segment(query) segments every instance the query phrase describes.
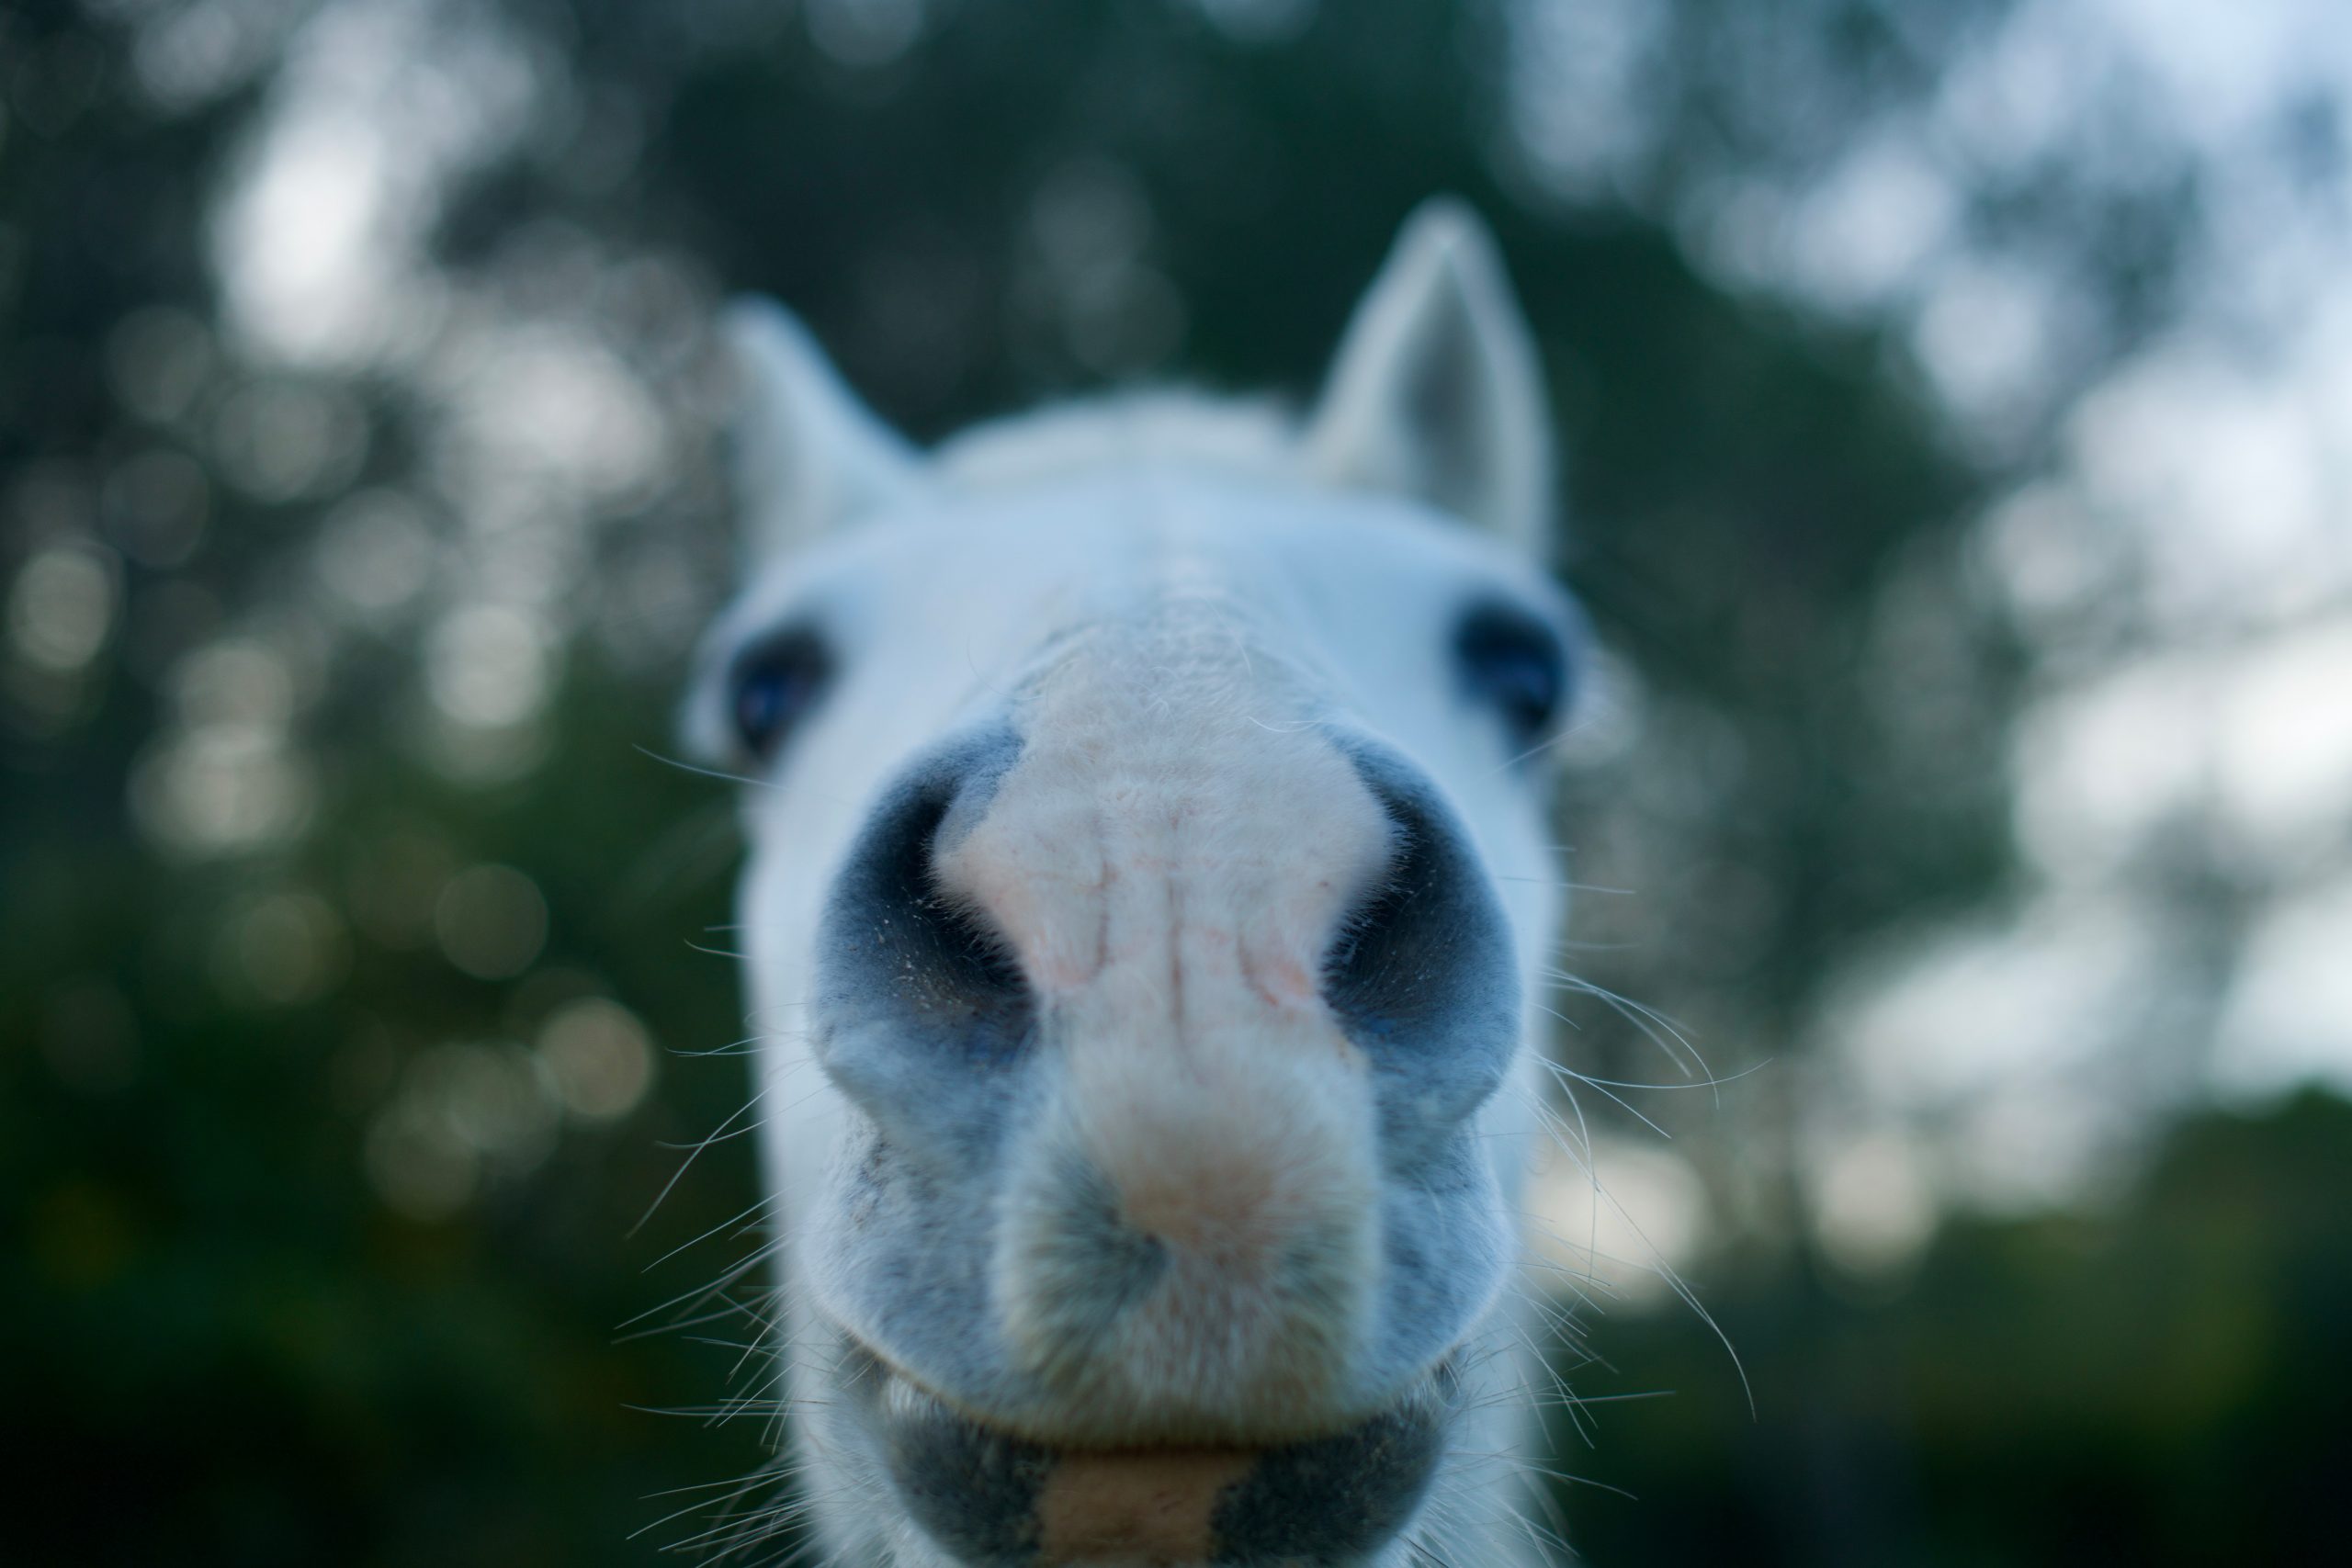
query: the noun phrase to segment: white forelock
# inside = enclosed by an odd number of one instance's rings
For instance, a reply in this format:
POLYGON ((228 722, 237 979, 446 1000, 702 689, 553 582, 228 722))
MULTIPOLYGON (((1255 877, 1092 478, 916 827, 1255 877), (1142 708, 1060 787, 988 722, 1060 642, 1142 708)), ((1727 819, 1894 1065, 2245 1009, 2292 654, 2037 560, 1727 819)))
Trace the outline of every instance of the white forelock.
POLYGON ((1271 480, 1305 480, 1296 422, 1276 403, 1264 400, 1234 400, 1182 389, 1153 389, 1064 403, 977 425, 945 443, 934 455, 933 479, 944 488, 971 493, 997 491, 1091 472, 1172 466, 1271 480))

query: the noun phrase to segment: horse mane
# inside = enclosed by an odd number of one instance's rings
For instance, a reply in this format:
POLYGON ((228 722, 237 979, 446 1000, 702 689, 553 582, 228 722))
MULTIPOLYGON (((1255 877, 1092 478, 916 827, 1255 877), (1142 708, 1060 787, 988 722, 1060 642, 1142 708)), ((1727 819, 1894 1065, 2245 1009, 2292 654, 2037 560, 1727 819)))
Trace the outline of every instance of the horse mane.
POLYGON ((1161 388, 1127 391, 1066 402, 981 423, 954 436, 935 452, 934 476, 950 489, 969 492, 997 491, 1098 471, 1172 466, 1211 469, 1256 479, 1296 481, 1300 472, 1295 423, 1287 411, 1271 400, 1226 398, 1193 389, 1161 388))

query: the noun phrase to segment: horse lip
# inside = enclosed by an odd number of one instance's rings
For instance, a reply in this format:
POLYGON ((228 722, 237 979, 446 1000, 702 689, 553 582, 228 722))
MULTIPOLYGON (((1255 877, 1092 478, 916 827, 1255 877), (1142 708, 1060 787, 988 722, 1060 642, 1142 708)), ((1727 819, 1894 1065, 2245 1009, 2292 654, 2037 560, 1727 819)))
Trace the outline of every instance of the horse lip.
POLYGON ((833 1325, 845 1348, 836 1377, 844 1385, 865 1384, 860 1403, 878 1411, 895 1399, 915 1415, 917 1405, 927 1406, 989 1436, 1066 1455, 1112 1455, 1261 1452, 1339 1438, 1419 1404, 1433 1405, 1448 1416, 1460 1382, 1463 1344, 1453 1345, 1407 1382, 1399 1393, 1374 1410, 1345 1416, 1325 1427, 1298 1429, 1256 1439, 1238 1435, 1166 1440, 1092 1441, 1031 1426, 1019 1419, 979 1411, 931 1382, 862 1336, 837 1322, 833 1325))
POLYGON ((1025 1436, 1002 1422, 975 1414, 920 1381, 855 1337, 847 1335, 841 1389, 858 1407, 891 1482, 917 1524, 956 1561, 975 1563, 1032 1560, 1076 1567, 1139 1562, 1281 1561, 1313 1568, 1367 1561, 1416 1514, 1445 1450, 1460 1385, 1457 1355, 1452 1351, 1413 1380, 1389 1405, 1321 1437, 1260 1443, 1066 1444, 1025 1436))

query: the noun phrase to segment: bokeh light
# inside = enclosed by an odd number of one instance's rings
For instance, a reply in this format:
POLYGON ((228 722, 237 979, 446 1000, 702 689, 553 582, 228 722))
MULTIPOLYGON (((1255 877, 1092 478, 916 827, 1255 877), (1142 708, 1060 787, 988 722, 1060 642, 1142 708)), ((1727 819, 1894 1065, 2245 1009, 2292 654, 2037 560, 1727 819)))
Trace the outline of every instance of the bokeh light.
POLYGON ((452 876, 440 890, 434 903, 433 925, 443 953, 455 967, 480 979, 504 979, 519 975, 537 958, 548 937, 548 908, 540 891, 526 874, 510 866, 491 864, 469 867, 452 876))
POLYGON ((2345 1371, 2352 964, 2352 35, 2328 2, 1478 0, 1148 0, 453 4, 450 0, 111 0, 0 15, 0 1329, 41 1349, 3 1391, 74 1517, 51 1539, 20 1511, 11 1542, 45 1561, 650 1562, 653 1493, 752 1470, 768 1433, 623 1415, 760 1388, 758 1271, 701 1288, 763 1246, 736 978, 726 787, 662 762, 693 639, 738 581, 715 311, 745 288, 791 303, 880 410, 916 436, 1101 386, 1193 382, 1302 398, 1397 216, 1433 188, 1463 193, 1491 218, 1540 339, 1567 464, 1560 560, 1598 626, 1557 838, 1575 906, 1555 1044, 1582 1078, 1544 1106, 1570 1129, 1529 1192, 1535 1288, 1580 1314, 1560 1359, 1592 1405, 1560 1412, 1560 1505, 1586 1562, 2294 1561, 2332 1503, 2345 1371), (678 1295, 686 1334, 615 1338, 678 1295))
POLYGON ((566 1112, 589 1122, 607 1122, 628 1115, 641 1103, 653 1083, 655 1059, 652 1045, 641 1022, 625 1009, 602 998, 586 998, 568 1004, 550 1017, 541 1031, 536 1050, 566 1112))

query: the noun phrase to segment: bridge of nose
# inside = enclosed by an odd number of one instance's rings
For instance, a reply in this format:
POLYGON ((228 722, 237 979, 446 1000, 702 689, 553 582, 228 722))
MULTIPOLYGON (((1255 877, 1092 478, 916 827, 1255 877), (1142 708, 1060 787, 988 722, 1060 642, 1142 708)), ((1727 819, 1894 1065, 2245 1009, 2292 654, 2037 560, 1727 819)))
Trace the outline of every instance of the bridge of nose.
POLYGON ((1178 624, 1122 639, 1101 638, 1059 661, 1032 686, 1013 721, 1024 742, 1019 760, 998 784, 984 816, 939 853, 935 869, 943 888, 977 908, 1009 945, 1050 1021, 1114 1007, 1132 1034, 1148 1019, 1174 1048, 1202 1041, 1265 1011, 1320 1011, 1320 961, 1340 922, 1377 883, 1392 859, 1395 828, 1352 763, 1274 689, 1252 682, 1250 655, 1230 635, 1178 624))
POLYGON ((944 888, 975 907, 1014 953, 1033 991, 1052 1080, 1048 1108, 1015 1137, 994 1274, 1001 1321, 1018 1363, 1071 1401, 1173 1413, 1194 1407, 1266 1426, 1327 1407, 1348 1377, 1368 1309, 1377 1243, 1377 1130, 1370 1068, 1321 993, 1321 960, 1340 923, 1386 874, 1396 829, 1356 769, 1222 626, 1179 618, 1075 650, 1032 685, 1013 720, 1023 747, 979 816, 934 861, 944 888))

